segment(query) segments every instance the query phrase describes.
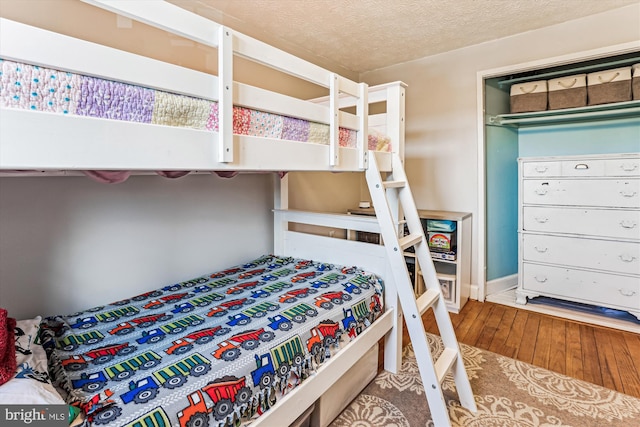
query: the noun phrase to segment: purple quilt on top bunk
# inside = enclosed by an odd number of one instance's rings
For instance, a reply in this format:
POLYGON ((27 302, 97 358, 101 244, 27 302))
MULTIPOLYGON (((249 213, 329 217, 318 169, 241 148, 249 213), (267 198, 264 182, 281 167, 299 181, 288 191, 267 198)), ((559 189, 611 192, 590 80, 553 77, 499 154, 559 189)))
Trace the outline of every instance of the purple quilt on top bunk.
MULTIPOLYGON (((191 128, 218 132, 218 102, 178 95, 128 84, 0 59, 0 107, 22 109, 171 126, 191 128)), ((237 134, 322 144, 329 144, 329 125, 234 106, 233 132, 237 134)), ((390 151, 390 138, 371 130, 368 143, 370 150, 390 151)), ((339 146, 356 147, 356 131, 339 128, 339 146)))
POLYGON ((267 255, 248 263, 148 292, 130 298, 69 315, 49 317, 42 322, 42 341, 48 355, 53 382, 69 403, 83 409, 90 424, 116 426, 148 425, 161 426, 230 426, 259 415, 315 371, 326 360, 373 322, 382 311, 382 284, 378 278, 355 267, 345 267, 307 260, 267 255))

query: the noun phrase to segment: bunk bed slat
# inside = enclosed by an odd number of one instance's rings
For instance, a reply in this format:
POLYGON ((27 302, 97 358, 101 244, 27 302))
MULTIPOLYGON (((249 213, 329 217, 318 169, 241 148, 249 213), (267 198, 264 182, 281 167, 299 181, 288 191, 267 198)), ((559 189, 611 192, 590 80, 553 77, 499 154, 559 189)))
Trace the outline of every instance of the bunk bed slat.
POLYGON ((112 12, 119 15, 150 25, 197 42, 216 47, 218 44, 218 36, 219 24, 197 15, 164 1, 134 0, 121 1, 105 0, 81 0, 86 3, 112 12))
MULTIPOLYGON (((215 161, 219 134, 199 130, 77 116, 68 116, 49 113, 34 113, 28 110, 2 109, 0 120, 0 170, 127 170, 254 171, 324 171, 328 169, 327 160, 330 148, 325 145, 247 136, 233 136, 235 150, 241 154, 231 163, 220 163, 215 161), (56 142, 55 147, 50 143, 54 137, 56 142), (49 138, 42 138, 43 130, 49 138)), ((337 171, 353 171, 358 162, 357 150, 340 147, 342 163, 331 170, 337 171)), ((375 152, 382 169, 390 170, 391 163, 390 153, 375 152)))
POLYGON ((91 76, 95 76, 146 87, 206 99, 217 100, 218 96, 216 83, 217 77, 153 59, 93 43, 12 21, 4 18, 0 18, 0 58, 91 76), (188 76, 180 74, 186 72, 188 76))

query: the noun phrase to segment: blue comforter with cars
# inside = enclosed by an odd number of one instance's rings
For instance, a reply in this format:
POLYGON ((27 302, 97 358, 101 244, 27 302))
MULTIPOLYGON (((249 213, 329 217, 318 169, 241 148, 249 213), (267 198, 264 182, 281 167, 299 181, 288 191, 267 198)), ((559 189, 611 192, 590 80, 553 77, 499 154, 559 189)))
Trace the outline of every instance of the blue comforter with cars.
POLYGON ((137 425, 180 426, 234 425, 258 416, 310 375, 327 359, 374 321, 382 311, 382 283, 378 278, 355 267, 345 267, 309 260, 267 255, 247 263, 73 314, 46 318, 41 325, 41 337, 49 358, 49 368, 54 383, 68 402, 84 411, 88 425, 131 426, 137 425))

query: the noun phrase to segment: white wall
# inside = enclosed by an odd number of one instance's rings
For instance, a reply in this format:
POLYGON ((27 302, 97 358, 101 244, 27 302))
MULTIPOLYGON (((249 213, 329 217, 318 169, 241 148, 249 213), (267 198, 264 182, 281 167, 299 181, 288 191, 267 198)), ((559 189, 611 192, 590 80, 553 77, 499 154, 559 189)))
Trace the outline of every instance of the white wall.
POLYGON ((173 180, 155 176, 134 176, 122 184, 110 185, 97 183, 86 177, 0 178, 0 307, 7 308, 11 317, 27 318, 37 315, 64 314, 111 302, 243 262, 273 251, 272 224, 272 174, 259 174, 225 179, 210 175, 195 175, 173 180))
MULTIPOLYGON (((478 148, 477 73, 481 71, 590 50, 640 40, 640 3, 596 15, 441 54, 363 74, 361 79, 371 85, 400 79, 408 84, 406 99, 406 163, 407 173, 419 208, 473 212, 473 242, 479 242, 478 229, 478 148)), ((479 282, 477 243, 473 243, 472 284, 479 282)))

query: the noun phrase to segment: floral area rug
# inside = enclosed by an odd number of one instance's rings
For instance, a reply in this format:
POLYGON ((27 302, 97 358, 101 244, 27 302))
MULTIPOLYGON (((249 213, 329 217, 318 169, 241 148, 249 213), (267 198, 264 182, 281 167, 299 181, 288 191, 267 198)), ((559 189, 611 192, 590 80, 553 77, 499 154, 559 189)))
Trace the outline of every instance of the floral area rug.
MULTIPOLYGON (((522 362, 466 345, 460 344, 478 410, 475 414, 460 406, 452 375, 446 376, 443 385, 452 426, 477 427, 535 427, 563 426, 586 427, 618 426, 623 427, 640 426, 640 399, 633 397, 522 362)), ((402 367, 398 375, 382 372, 367 387, 333 422, 330 427, 416 427, 435 426, 431 418, 413 349, 410 344, 404 349, 402 367)), ((436 358, 443 350, 442 342, 438 336, 427 334, 432 352, 436 358)))

